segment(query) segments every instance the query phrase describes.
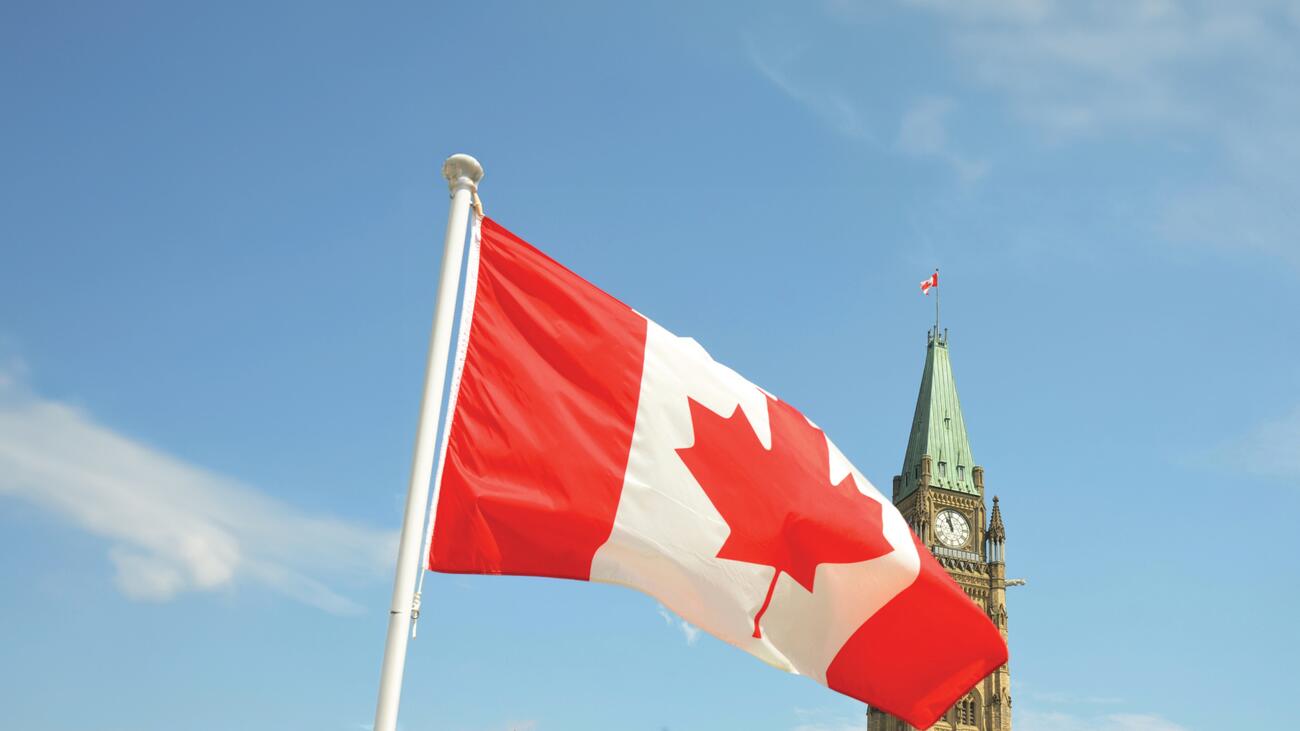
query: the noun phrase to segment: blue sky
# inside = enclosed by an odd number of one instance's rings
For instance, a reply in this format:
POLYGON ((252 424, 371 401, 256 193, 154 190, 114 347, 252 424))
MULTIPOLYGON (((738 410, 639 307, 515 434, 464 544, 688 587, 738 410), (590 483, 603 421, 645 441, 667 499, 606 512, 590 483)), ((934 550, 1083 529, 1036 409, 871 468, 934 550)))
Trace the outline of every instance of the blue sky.
MULTIPOLYGON (((1281 3, 852 2, 816 3, 463 3, 459 5, 8 3, 0 11, 0 436, 0 727, 35 729, 364 729, 371 717, 447 199, 437 168, 451 152, 474 153, 488 170, 481 191, 490 214, 578 272, 803 410, 884 490, 901 463, 933 309, 916 285, 934 266, 942 267, 944 315, 973 450, 1007 516, 1009 573, 1029 580, 1009 598, 1016 729, 1179 731, 1263 726, 1280 716, 1298 678, 1293 514, 1300 508, 1300 185, 1299 6, 1281 3)), ((685 628, 646 597, 616 588, 540 580, 432 575, 408 667, 402 729, 581 731, 597 729, 831 731, 860 727, 863 707, 685 628)))

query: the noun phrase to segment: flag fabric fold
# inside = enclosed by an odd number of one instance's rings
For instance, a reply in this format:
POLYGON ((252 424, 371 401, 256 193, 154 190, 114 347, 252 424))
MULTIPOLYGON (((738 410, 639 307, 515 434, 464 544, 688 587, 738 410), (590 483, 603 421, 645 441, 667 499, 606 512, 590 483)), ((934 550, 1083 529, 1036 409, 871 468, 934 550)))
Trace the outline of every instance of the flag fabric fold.
POLYGON ((690 623, 774 666, 812 679, 925 728, 1006 658, 1006 647, 997 629, 916 540, 896 508, 859 473, 818 427, 792 408, 716 361, 693 339, 677 337, 550 259, 490 219, 482 218, 474 226, 446 432, 436 482, 429 569, 445 572, 542 576, 619 584, 650 594, 690 623))

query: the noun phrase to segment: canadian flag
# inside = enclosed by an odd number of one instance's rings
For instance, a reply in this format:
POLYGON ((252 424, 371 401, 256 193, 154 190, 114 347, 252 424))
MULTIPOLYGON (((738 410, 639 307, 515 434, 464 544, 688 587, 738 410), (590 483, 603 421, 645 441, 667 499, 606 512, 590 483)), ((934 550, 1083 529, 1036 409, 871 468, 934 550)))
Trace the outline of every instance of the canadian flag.
POLYGON ((899 513, 808 418, 711 358, 696 341, 674 335, 566 269, 486 217, 473 229, 460 333, 449 401, 450 425, 441 448, 429 568, 443 572, 542 576, 621 584, 649 594, 696 626, 780 669, 803 675, 925 728, 931 725, 952 703, 1008 658, 999 631, 918 542, 899 513))
POLYGON ((920 283, 920 288, 923 294, 927 295, 930 289, 938 286, 938 273, 936 270, 930 277, 920 283))

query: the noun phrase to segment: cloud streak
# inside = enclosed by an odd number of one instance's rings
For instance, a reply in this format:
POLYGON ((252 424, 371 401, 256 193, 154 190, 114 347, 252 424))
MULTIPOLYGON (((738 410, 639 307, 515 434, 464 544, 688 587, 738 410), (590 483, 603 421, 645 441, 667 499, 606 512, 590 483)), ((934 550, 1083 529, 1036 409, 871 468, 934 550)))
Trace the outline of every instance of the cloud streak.
POLYGON ((785 95, 805 107, 820 119, 841 134, 852 139, 870 140, 871 134, 863 114, 851 97, 832 86, 796 77, 789 69, 794 54, 788 51, 779 59, 764 51, 753 36, 747 34, 742 36, 750 62, 763 77, 785 95))
POLYGON ((983 176, 988 170, 988 164, 983 161, 970 159, 954 150, 950 141, 946 123, 946 119, 954 107, 953 101, 945 98, 931 97, 916 101, 906 110, 901 119, 898 140, 898 148, 905 153, 917 157, 935 159, 950 165, 963 181, 972 182, 983 176))
POLYGON ((659 605, 657 610, 659 615, 665 622, 668 626, 678 628, 682 633, 687 645, 692 646, 697 642, 701 633, 700 629, 681 619, 676 617, 670 612, 663 605, 659 605))
POLYGON ((997 93, 1018 116, 1059 143, 1105 135, 1119 135, 1192 149, 1215 169, 1214 174, 1175 187, 1151 216, 1165 238, 1233 252, 1246 252, 1278 257, 1300 269, 1300 216, 1300 182, 1293 173, 1300 164, 1300 133, 1291 121, 1300 116, 1300 97, 1294 93, 1295 79, 1300 76, 1300 6, 1264 0, 1247 0, 1229 4, 1160 0, 1091 4, 1036 0, 1000 3, 989 0, 903 0, 903 5, 937 19, 967 78, 980 88, 997 93))
MULTIPOLYGON (((842 136, 878 148, 888 148, 888 142, 878 141, 872 133, 865 105, 834 83, 817 75, 801 74, 795 70, 803 54, 785 45, 777 47, 759 43, 755 35, 743 33, 742 38, 751 64, 759 74, 781 92, 842 136)), ((956 151, 947 129, 946 119, 956 106, 951 99, 939 97, 925 97, 915 101, 905 109, 899 122, 899 129, 893 150, 909 157, 938 161, 950 166, 964 182, 974 182, 989 170, 986 161, 971 158, 956 151)))
POLYGON ((1300 474, 1300 406, 1296 406, 1290 413, 1265 421, 1247 434, 1231 441, 1216 450, 1218 455, 1231 467, 1241 469, 1252 475, 1296 483, 1300 474))
POLYGON ((848 715, 823 709, 813 709, 795 708, 794 713, 797 720, 791 731, 859 731, 865 727, 865 713, 861 714, 848 715))
MULTIPOLYGON (((899 128, 892 150, 914 159, 945 163, 964 183, 983 180, 995 162, 987 152, 963 150, 953 140, 964 140, 954 110, 1000 106, 1035 134, 1024 139, 1053 147, 1091 141, 1144 146, 1170 162, 1150 168, 1118 161, 1117 180, 1146 178, 1150 199, 1136 202, 1142 235, 1233 256, 1248 255, 1277 259, 1300 271, 1300 179, 1293 174, 1300 165, 1300 96, 1294 93, 1295 79, 1300 78, 1300 5, 1272 0, 1244 0, 1232 4, 1146 0, 1129 3, 1073 3, 1062 0, 899 0, 891 6, 852 0, 826 0, 822 16, 794 26, 786 21, 771 35, 742 34, 747 60, 764 79, 841 135, 884 149, 890 141, 872 139, 871 129, 899 128), (880 34, 890 32, 890 14, 923 20, 952 60, 952 73, 916 77, 937 87, 929 92, 877 84, 868 88, 844 73, 846 56, 862 66, 882 62, 866 51, 880 34), (929 94, 917 101, 898 97, 917 91, 929 94)), ((1125 198, 1116 204, 1128 210, 1136 201, 1125 198)), ((1000 148, 1002 156, 1027 152, 1000 148)))
POLYGON ((352 581, 377 577, 390 562, 395 535, 334 518, 309 515, 223 475, 195 466, 102 425, 82 409, 29 392, 21 366, 0 367, 0 496, 30 502, 109 542, 107 557, 115 572, 115 584, 128 598, 145 601, 167 601, 185 592, 221 590, 247 581, 332 613, 358 612, 356 603, 335 591, 326 581, 352 581))
POLYGON ((1154 714, 1144 714, 1122 713, 1091 716, 1086 717, 1058 712, 1044 712, 1027 709, 1015 715, 1016 728, 1025 731, 1189 731, 1186 727, 1154 714))

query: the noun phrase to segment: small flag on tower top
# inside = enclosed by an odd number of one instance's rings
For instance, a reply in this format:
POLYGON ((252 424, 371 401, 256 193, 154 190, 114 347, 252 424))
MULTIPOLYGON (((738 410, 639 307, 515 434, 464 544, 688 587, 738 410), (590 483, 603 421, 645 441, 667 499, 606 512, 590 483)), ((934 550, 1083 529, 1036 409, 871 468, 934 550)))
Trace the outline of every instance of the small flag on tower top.
POLYGON ((938 273, 937 269, 930 277, 920 283, 920 288, 923 294, 927 295, 930 289, 938 286, 938 273))

